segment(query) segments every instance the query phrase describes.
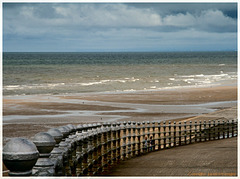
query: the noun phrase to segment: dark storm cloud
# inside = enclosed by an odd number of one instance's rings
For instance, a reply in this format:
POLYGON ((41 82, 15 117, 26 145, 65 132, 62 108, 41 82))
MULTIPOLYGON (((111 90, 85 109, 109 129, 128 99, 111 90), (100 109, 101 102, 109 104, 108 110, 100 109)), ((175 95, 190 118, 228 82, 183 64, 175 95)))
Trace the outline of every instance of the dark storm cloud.
POLYGON ((112 50, 117 51, 123 47, 130 50, 143 50, 141 49, 161 50, 174 49, 191 48, 198 38, 202 38, 201 43, 196 48, 203 50, 207 47, 209 42, 215 42, 214 49, 236 49, 237 9, 236 3, 206 3, 144 3, 123 4, 115 3, 101 3, 99 4, 93 3, 12 3, 3 3, 3 46, 5 51, 16 51, 24 49, 27 51, 60 51, 64 50, 71 51, 79 51, 112 50))
POLYGON ((138 8, 148 8, 153 10, 159 13, 160 15, 165 16, 171 14, 180 14, 178 13, 186 14, 187 12, 193 14, 198 14, 202 12, 203 11, 211 9, 212 10, 218 10, 223 12, 223 14, 232 18, 237 18, 237 3, 147 3, 130 3, 127 5, 132 6, 138 8))

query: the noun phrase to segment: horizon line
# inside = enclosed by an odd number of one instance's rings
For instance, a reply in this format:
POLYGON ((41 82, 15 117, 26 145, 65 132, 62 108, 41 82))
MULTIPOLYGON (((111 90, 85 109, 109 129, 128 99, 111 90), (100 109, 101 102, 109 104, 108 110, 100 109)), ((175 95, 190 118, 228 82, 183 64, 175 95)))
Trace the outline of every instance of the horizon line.
POLYGON ((2 51, 2 53, 153 53, 170 52, 238 52, 238 50, 195 50, 197 51, 193 50, 184 50, 180 51, 177 50, 173 51, 175 50, 171 51, 2 51))

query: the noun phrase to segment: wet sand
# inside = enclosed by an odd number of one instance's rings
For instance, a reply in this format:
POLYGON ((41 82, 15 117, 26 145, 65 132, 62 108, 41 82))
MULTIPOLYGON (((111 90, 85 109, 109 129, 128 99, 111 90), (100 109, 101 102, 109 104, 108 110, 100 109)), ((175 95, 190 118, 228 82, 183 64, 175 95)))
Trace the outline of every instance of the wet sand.
MULTIPOLYGON (((37 132, 46 131, 51 128, 71 123, 76 125, 81 123, 113 121, 155 121, 172 120, 176 121, 192 119, 197 116, 202 116, 205 114, 213 113, 216 111, 230 108, 237 112, 236 104, 237 106, 237 86, 222 86, 220 87, 192 88, 169 90, 128 93, 110 94, 86 94, 70 95, 66 96, 60 95, 51 96, 47 95, 19 96, 7 96, 3 97, 3 144, 12 137, 23 137, 30 138, 34 136, 37 132)), ((221 116, 225 116, 224 112, 221 116)))
POLYGON ((219 86, 217 87, 211 87, 193 88, 171 89, 167 90, 155 91, 149 91, 135 92, 124 94, 125 93, 119 94, 101 94, 95 95, 93 94, 81 96, 75 97, 77 96, 66 96, 61 98, 68 99, 80 99, 96 101, 115 102, 127 103, 148 104, 174 105, 193 104, 197 104, 210 102, 223 101, 230 101, 237 100, 237 86, 219 86))
POLYGON ((60 102, 38 102, 40 101, 32 102, 20 102, 16 100, 16 105, 18 105, 18 107, 14 106, 10 107, 6 104, 10 102, 6 102, 3 108, 3 114, 4 116, 13 115, 45 115, 52 114, 52 115, 56 114, 60 114, 64 113, 58 111, 67 111, 69 110, 74 111, 83 111, 87 110, 98 111, 108 111, 122 109, 122 110, 126 110, 129 108, 117 108, 109 106, 90 105, 84 104, 64 103, 64 104, 60 102))

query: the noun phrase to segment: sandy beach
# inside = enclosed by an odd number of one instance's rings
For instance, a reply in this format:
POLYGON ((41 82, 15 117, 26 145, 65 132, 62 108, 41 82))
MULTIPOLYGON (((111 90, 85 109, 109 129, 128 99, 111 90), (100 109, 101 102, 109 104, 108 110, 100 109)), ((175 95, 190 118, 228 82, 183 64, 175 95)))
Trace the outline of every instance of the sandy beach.
MULTIPOLYGON (((92 123, 119 122, 124 126, 122 122, 151 122, 150 128, 154 129, 153 122, 158 123, 158 127, 163 128, 163 142, 170 141, 171 130, 178 133, 180 138, 187 140, 187 135, 198 134, 200 135, 211 132, 213 120, 221 121, 238 120, 238 33, 237 29, 238 21, 238 4, 232 2, 196 3, 192 2, 184 3, 159 2, 153 3, 137 3, 125 2, 109 3, 104 2, 66 3, 21 3, 7 2, 2 5, 3 20, 2 49, 2 113, 1 134, 2 148, 11 138, 18 137, 33 140, 35 135, 40 132, 46 132, 50 129, 71 124, 75 125, 92 123), (184 128, 184 133, 178 132, 181 128, 180 121, 184 128), (170 123, 176 122, 176 126, 171 127, 170 123), (185 121, 189 121, 189 127, 185 126, 185 121), (198 121, 199 125, 199 134, 196 130, 198 121), (168 132, 164 129, 167 122, 168 132), (191 130, 194 124, 195 130, 191 130)), ((237 168, 236 156, 237 146, 236 140, 232 144, 226 140, 225 147, 233 146, 234 152, 228 151, 232 158, 225 156, 227 149, 221 150, 221 142, 209 148, 202 143, 202 148, 206 153, 211 150, 211 156, 220 156, 217 161, 221 163, 217 171, 213 170, 210 172, 222 172, 223 168, 234 159, 233 170, 224 171, 236 174, 237 168)), ((213 166, 206 154, 197 152, 191 146, 187 149, 192 152, 192 157, 187 150, 179 161, 187 163, 193 163, 198 170, 199 159, 202 159, 203 170, 213 166), (191 162, 186 161, 184 156, 191 157, 191 162)), ((180 167, 176 165, 171 169, 176 171, 188 168, 187 175, 196 176, 190 172, 196 172, 191 166, 180 167)), ((123 152, 126 146, 129 155, 131 139, 135 145, 133 134, 130 140, 130 127, 126 137, 128 144, 122 146, 123 152)), ((164 166, 166 162, 177 164, 181 163, 160 156, 159 158, 164 166)), ((103 146, 103 155, 110 161, 110 152, 106 154, 103 146)), ((105 142, 108 151, 116 146, 105 142)), ((8 173, 2 162, 4 176, 8 173)), ((151 141, 150 134, 154 138, 153 134, 148 133, 147 138, 151 141)), ((138 170, 147 174, 139 165, 138 170)), ((125 144, 125 136, 119 141, 125 144)), ((160 176, 156 168, 154 176, 160 176)), ((171 171, 165 175, 175 176, 179 173, 171 175, 171 171)), ((223 126, 218 132, 225 128, 222 123, 217 126, 223 126)), ((103 167, 107 163, 103 156, 103 167)), ((143 167, 153 165, 151 161, 143 167)), ((83 163, 83 174, 87 170, 83 163)), ((170 153, 165 156, 176 157, 170 153)), ((157 166, 160 165, 155 157, 157 166)), ((146 134, 141 139, 145 140, 146 134)), ((158 132, 158 138, 162 139, 158 132)))
MULTIPOLYGON (((23 137, 31 139, 37 132, 46 131, 51 128, 71 123, 76 125, 82 123, 106 122, 131 121, 156 121, 171 120, 178 121, 192 119, 196 119, 196 116, 202 116, 206 114, 213 113, 217 111, 231 108, 236 112, 237 98, 237 86, 220 86, 218 87, 192 88, 175 89, 156 91, 148 91, 125 93, 115 93, 83 94, 63 96, 64 95, 57 95, 53 96, 47 95, 17 96, 7 96, 3 97, 3 143, 4 143, 13 137, 23 137)), ((231 114, 229 119, 236 117, 237 113, 231 114)), ((221 115, 228 117, 226 112, 221 115)))

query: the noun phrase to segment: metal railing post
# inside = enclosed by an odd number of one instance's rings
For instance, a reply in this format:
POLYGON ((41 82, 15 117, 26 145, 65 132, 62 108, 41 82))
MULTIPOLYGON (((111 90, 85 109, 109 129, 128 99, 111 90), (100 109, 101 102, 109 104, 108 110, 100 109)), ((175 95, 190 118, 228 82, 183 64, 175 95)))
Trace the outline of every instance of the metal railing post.
POLYGON ((211 120, 209 120, 208 134, 208 138, 209 142, 211 139, 211 132, 212 134, 211 130, 212 132, 211 125, 211 120))
POLYGON ((134 120, 132 123, 132 157, 135 157, 136 155, 136 123, 134 120))
POLYGON ((217 121, 213 120, 213 140, 216 140, 217 135, 217 131, 216 122, 217 121))
POLYGON ((112 165, 116 165, 117 161, 117 134, 116 123, 113 123, 112 126, 112 144, 113 142, 112 147, 112 165))
POLYGON ((107 124, 108 127, 107 128, 108 133, 107 131, 107 141, 108 139, 107 146, 107 153, 108 153, 107 157, 108 165, 108 169, 110 169, 112 162, 112 135, 111 124, 109 121, 107 124))
POLYGON ((139 122, 136 124, 138 125, 137 128, 137 141, 138 139, 137 146, 137 155, 139 156, 141 153, 141 125, 140 127, 141 123, 139 122))
POLYGON ((127 147, 128 145, 127 152, 127 158, 130 159, 131 157, 132 150, 131 146, 132 148, 131 139, 131 121, 128 121, 128 125, 127 128, 128 132, 127 139, 128 137, 128 142, 127 147))
POLYGON ((172 134, 171 133, 171 121, 169 121, 168 128, 168 148, 171 148, 172 139, 172 135, 171 137, 172 134))
POLYGON ((155 139, 156 141, 155 136, 155 123, 153 120, 152 125, 152 132, 153 130, 152 135, 152 139, 151 143, 152 147, 152 151, 155 151, 155 143, 156 145, 155 139))
POLYGON ((202 121, 200 119, 199 124, 199 137, 198 141, 201 142, 202 142, 202 121))
POLYGON ((145 130, 146 130, 145 126, 145 122, 143 120, 142 125, 142 153, 146 153, 147 151, 147 146, 148 144, 147 145, 148 141, 147 143, 147 138, 145 130))
POLYGON ((176 124, 175 120, 173 125, 174 131, 173 133, 174 137, 174 145, 172 146, 176 147, 176 136, 177 138, 176 133, 176 124))
POLYGON ((186 121, 184 121, 184 145, 188 144, 187 143, 187 128, 186 121))
POLYGON ((164 147, 162 148, 166 149, 166 123, 167 122, 163 121, 163 132, 164 136, 163 140, 165 141, 163 143, 164 147))
POLYGON ((225 120, 223 120, 222 122, 223 126, 222 124, 223 135, 223 139, 225 139, 225 120))
POLYGON ((235 136, 235 127, 237 123, 235 124, 234 120, 232 120, 231 125, 232 126, 228 128, 231 128, 228 130, 231 130, 231 133, 232 137, 235 136))
POLYGON ((182 144, 181 142, 182 140, 182 135, 181 126, 181 122, 178 123, 179 133, 178 131, 179 137, 179 146, 183 145, 182 144))
POLYGON ((117 164, 121 159, 121 126, 120 122, 117 122, 117 164))
POLYGON ((205 119, 203 123, 204 131, 204 141, 207 141, 207 130, 206 132, 207 128, 206 126, 206 122, 205 119))
POLYGON ((161 129, 160 120, 158 123, 158 150, 161 150, 161 129))
POLYGON ((190 121, 189 124, 189 142, 191 145, 192 141, 192 121, 190 121))
POLYGON ((126 154, 127 156, 126 149, 127 146, 126 141, 127 138, 126 133, 126 129, 127 131, 126 126, 127 123, 124 121, 122 127, 123 135, 122 140, 123 138, 122 152, 122 160, 126 160, 126 154))
POLYGON ((150 121, 147 121, 147 134, 148 140, 147 138, 148 141, 148 145, 147 150, 149 153, 150 149, 150 121))
MULTIPOLYGON (((194 126, 194 132, 195 130, 194 134, 195 133, 194 137, 194 141, 195 143, 198 142, 198 129, 197 131, 198 126, 197 121, 195 121, 194 126)), ((200 134, 200 131, 199 132, 200 134)))
POLYGON ((220 121, 219 119, 217 122, 217 138, 219 141, 220 137, 220 124, 221 126, 220 121))

